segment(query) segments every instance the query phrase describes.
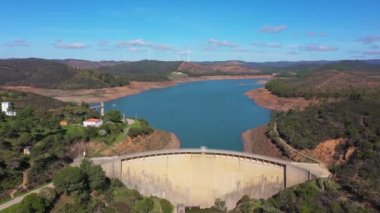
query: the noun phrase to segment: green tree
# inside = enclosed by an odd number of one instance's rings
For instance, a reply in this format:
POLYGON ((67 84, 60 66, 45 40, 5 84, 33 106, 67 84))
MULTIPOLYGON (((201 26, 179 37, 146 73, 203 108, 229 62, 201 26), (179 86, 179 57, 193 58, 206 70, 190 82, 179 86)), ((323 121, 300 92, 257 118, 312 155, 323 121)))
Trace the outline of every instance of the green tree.
POLYGON ((115 110, 111 110, 109 111, 105 114, 104 119, 106 121, 110 121, 116 123, 120 123, 122 119, 121 113, 119 111, 115 110))
POLYGON ((142 213, 150 213, 151 211, 154 207, 154 200, 150 197, 146 197, 141 200, 137 201, 135 204, 135 208, 137 212, 142 213))
POLYGON ((81 163, 80 168, 87 176, 90 188, 93 190, 103 190, 105 187, 107 183, 107 179, 105 175, 105 173, 100 166, 96 165, 96 166, 91 163, 90 161, 85 159, 81 163))
POLYGON ((31 137, 30 133, 22 132, 24 133, 21 133, 19 137, 17 139, 16 145, 20 147, 26 146, 26 145, 30 144, 32 140, 32 135, 31 137))
POLYGON ((54 176, 53 181, 54 184, 58 192, 62 192, 69 193, 74 191, 81 190, 85 189, 87 185, 85 173, 79 168, 77 167, 68 167, 63 169, 54 176))
POLYGON ((28 195, 24 198, 20 204, 21 205, 20 209, 21 209, 20 213, 42 213, 46 212, 49 206, 45 199, 39 195, 34 193, 28 195))
POLYGON ((39 195, 45 199, 48 203, 52 204, 55 200, 57 197, 57 192, 53 189, 49 187, 46 187, 42 189, 39 193, 39 195))
POLYGON ((0 111, 0 122, 5 121, 6 120, 6 116, 4 112, 0 111))

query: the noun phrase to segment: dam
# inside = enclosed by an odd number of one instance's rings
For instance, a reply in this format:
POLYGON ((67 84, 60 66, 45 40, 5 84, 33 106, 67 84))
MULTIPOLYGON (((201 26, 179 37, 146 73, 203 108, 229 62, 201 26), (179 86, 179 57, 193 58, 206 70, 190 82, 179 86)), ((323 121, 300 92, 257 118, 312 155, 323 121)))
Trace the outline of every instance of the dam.
POLYGON ((225 201, 228 209, 232 209, 243 195, 259 199, 266 199, 284 189, 318 177, 326 177, 330 175, 328 171, 317 164, 309 163, 297 163, 259 155, 230 151, 202 149, 179 149, 177 150, 167 150, 153 151, 112 157, 92 158, 93 163, 102 167, 108 177, 120 179, 128 188, 134 189, 147 196, 151 195, 167 199, 176 206, 180 204, 186 206, 197 206, 202 208, 211 207, 217 198, 225 201))

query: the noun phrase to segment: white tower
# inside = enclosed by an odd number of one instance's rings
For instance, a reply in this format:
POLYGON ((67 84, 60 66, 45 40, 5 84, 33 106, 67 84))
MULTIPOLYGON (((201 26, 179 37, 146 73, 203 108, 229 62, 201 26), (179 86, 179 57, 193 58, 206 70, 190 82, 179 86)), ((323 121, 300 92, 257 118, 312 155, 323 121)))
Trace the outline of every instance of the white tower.
POLYGON ((101 110, 100 109, 101 112, 101 116, 104 116, 105 112, 104 107, 104 102, 101 102, 101 108, 100 106, 101 110))

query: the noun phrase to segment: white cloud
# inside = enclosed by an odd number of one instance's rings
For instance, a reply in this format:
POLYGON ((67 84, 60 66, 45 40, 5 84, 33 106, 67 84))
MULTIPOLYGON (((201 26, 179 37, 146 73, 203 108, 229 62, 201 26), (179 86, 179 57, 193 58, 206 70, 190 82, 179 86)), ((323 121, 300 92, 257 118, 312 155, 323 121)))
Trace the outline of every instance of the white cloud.
POLYGON ((15 40, 14 40, 6 44, 7 47, 26 47, 31 45, 24 39, 17 39, 15 40))
POLYGON ((307 51, 324 52, 332 51, 336 51, 338 50, 337 48, 333 46, 319 45, 305 45, 307 46, 302 46, 301 45, 300 50, 307 51))
POLYGON ((59 40, 57 41, 52 45, 56 48, 65 49, 84 49, 89 47, 90 46, 84 43, 79 42, 75 42, 67 43, 63 42, 63 40, 59 40))
POLYGON ((263 48, 281 48, 282 46, 282 44, 278 43, 268 43, 258 42, 254 42, 256 43, 252 43, 252 46, 263 48))
POLYGON ((267 33, 279 33, 289 28, 285 25, 275 25, 277 26, 270 25, 266 25, 264 26, 260 29, 260 32, 267 33))
POLYGON ((157 50, 166 51, 176 51, 176 49, 169 45, 165 44, 158 44, 146 41, 143 39, 140 38, 136 39, 124 41, 121 41, 115 44, 116 47, 121 48, 128 48, 132 47, 139 48, 145 47, 143 48, 149 48, 157 50))
POLYGON ((239 47, 239 45, 235 43, 229 41, 223 40, 217 40, 213 38, 210 38, 207 43, 206 50, 217 50, 221 48, 225 48, 234 49, 239 47))
POLYGON ((367 36, 360 38, 359 37, 359 41, 365 44, 372 44, 378 42, 380 42, 380 36, 374 35, 369 35, 371 36, 367 36))
POLYGON ((307 33, 306 31, 306 35, 309 37, 327 37, 328 35, 328 34, 321 32, 308 31, 307 33))

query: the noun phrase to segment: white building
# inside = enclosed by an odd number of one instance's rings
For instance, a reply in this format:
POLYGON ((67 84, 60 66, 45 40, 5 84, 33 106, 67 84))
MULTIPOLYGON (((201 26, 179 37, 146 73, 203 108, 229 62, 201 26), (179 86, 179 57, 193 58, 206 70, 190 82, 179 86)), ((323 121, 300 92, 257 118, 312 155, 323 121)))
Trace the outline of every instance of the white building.
POLYGON ((94 118, 89 118, 91 119, 88 119, 84 121, 83 122, 83 126, 86 127, 98 127, 102 125, 103 125, 103 120, 94 118))
POLYGON ((11 105, 13 105, 9 102, 1 102, 1 111, 5 113, 8 116, 16 116, 16 112, 11 110, 11 105))

